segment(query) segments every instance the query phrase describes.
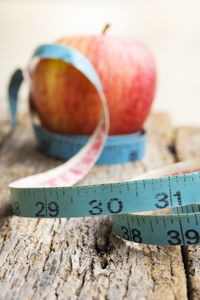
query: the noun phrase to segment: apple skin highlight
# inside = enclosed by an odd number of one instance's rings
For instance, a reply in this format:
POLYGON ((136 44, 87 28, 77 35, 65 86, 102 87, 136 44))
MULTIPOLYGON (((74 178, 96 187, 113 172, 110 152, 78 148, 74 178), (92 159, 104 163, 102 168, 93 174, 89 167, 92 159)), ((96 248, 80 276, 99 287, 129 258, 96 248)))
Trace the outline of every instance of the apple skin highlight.
MULTIPOLYGON (((150 111, 154 97, 156 85, 156 66, 152 55, 148 48, 140 42, 136 40, 102 35, 97 36, 73 36, 60 39, 56 43, 72 47, 78 50, 90 60, 100 78, 107 101, 110 119, 110 124, 109 135, 116 135, 133 133, 141 130, 146 119, 150 111)), ((86 77, 72 66, 60 60, 48 59, 41 59, 30 74, 31 80, 30 97, 44 127, 53 132, 68 134, 88 135, 93 132, 98 122, 102 108, 98 94, 95 88, 86 77)))

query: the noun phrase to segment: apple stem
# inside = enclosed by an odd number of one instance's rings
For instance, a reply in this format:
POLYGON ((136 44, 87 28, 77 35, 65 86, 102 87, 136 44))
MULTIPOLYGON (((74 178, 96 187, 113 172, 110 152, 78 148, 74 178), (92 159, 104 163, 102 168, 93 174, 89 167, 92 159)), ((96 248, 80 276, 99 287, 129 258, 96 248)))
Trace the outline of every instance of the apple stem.
POLYGON ((110 24, 108 22, 104 27, 102 31, 103 36, 105 33, 106 35, 107 30, 110 28, 110 24))

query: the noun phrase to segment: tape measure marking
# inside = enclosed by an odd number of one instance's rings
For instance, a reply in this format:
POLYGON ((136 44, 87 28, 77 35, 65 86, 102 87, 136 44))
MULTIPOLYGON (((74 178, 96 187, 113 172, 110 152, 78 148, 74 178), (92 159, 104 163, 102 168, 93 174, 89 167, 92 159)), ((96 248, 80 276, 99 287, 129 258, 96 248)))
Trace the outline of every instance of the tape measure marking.
POLYGON ((61 217, 70 217, 93 216, 107 214, 112 214, 114 232, 119 236, 130 241, 152 244, 166 245, 186 245, 199 243, 200 206, 194 204, 184 206, 191 202, 196 203, 200 202, 199 196, 200 172, 194 172, 192 180, 190 174, 172 176, 170 180, 173 194, 171 215, 145 215, 123 214, 129 212, 136 212, 161 208, 171 207, 169 187, 169 177, 146 179, 137 181, 137 179, 130 182, 88 186, 67 187, 38 189, 38 188, 27 189, 21 188, 12 188, 11 190, 14 203, 15 213, 27 217, 45 217, 50 218, 61 217), (156 189, 152 190, 152 181, 155 188, 156 189), (158 186, 160 190, 158 194, 158 186))
POLYGON ((123 215, 118 215, 112 216, 114 231, 117 235, 127 240, 140 243, 152 244, 161 245, 184 245, 199 244, 200 240, 199 226, 200 222, 200 216, 199 211, 198 213, 182 214, 150 216, 133 215, 129 214, 123 215))
POLYGON ((36 175, 27 177, 9 184, 11 192, 13 209, 16 215, 27 217, 61 218, 105 215, 112 215, 114 232, 122 238, 139 243, 166 245, 187 245, 200 243, 199 230, 200 214, 199 210, 200 196, 200 159, 184 163, 179 163, 144 174, 128 182, 88 186, 70 186, 82 178, 91 168, 98 158, 105 142, 108 126, 108 118, 105 100, 98 77, 88 62, 84 64, 84 57, 73 53, 73 49, 57 45, 45 45, 37 49, 34 57, 47 57, 63 59, 71 63, 86 75, 95 85, 101 97, 104 110, 99 124, 95 132, 79 153, 66 163, 52 170, 36 175), (137 215, 136 212, 153 210, 170 208, 171 215, 137 215))
POLYGON ((96 215, 125 213, 136 212, 167 208, 185 205, 192 203, 200 203, 200 197, 199 188, 200 186, 200 172, 193 173, 193 180, 191 180, 190 174, 159 178, 155 178, 143 180, 135 180, 128 182, 123 182, 110 184, 86 186, 68 187, 61 187, 40 189, 36 188, 24 188, 23 180, 20 187, 19 183, 16 189, 16 183, 10 185, 12 194, 12 198, 18 198, 18 202, 21 201, 21 215, 29 217, 33 217, 35 213, 32 212, 30 208, 31 202, 33 205, 32 210, 35 211, 35 201, 37 200, 42 202, 42 199, 48 198, 48 201, 57 201, 58 206, 62 208, 56 217, 76 217, 96 215), (193 200, 188 200, 189 198, 193 200), (79 208, 81 204, 81 209, 79 208))

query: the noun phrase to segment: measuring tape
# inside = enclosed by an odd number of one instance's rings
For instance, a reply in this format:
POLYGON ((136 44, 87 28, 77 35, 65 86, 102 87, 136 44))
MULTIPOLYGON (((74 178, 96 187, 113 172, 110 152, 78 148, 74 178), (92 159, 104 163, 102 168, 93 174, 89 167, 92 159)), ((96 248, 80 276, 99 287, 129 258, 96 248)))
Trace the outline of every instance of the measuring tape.
MULTIPOLYGON (((55 44, 41 46, 36 49, 33 58, 50 58, 61 59, 71 64, 86 76, 95 86, 101 99, 103 109, 100 121, 90 139, 83 138, 84 147, 68 161, 62 165, 46 172, 24 178, 11 183, 10 187, 13 210, 15 215, 26 217, 51 218, 62 218, 107 215, 112 215, 113 229, 117 235, 127 240, 142 243, 161 245, 187 245, 200 243, 200 232, 199 228, 200 216, 200 159, 177 164, 144 174, 130 181, 110 184, 104 184, 85 186, 72 186, 85 176, 99 158, 106 141, 108 130, 108 113, 104 94, 98 76, 89 61, 79 52, 74 49, 55 44), (170 215, 148 215, 134 214, 138 212, 156 210, 170 208, 170 215)), ((43 143, 43 148, 47 153, 66 158, 64 152, 64 148, 67 143, 63 136, 50 133, 40 126, 34 124, 36 135, 43 143), (52 150, 56 148, 56 153, 52 150), (59 154, 59 148, 62 149, 59 154)), ((16 106, 19 87, 23 79, 22 73, 19 69, 12 77, 9 88, 9 95, 13 128, 16 124, 16 106)), ((136 146, 138 153, 144 146, 145 135, 141 132, 133 136, 140 147, 136 146)))
MULTIPOLYGON (((138 133, 116 136, 108 136, 105 142, 104 147, 96 163, 100 165, 122 164, 131 161, 139 160, 143 158, 145 153, 146 134, 142 131, 138 133)), ((71 135, 63 135, 55 134, 36 124, 33 125, 36 138, 43 153, 52 156, 63 159, 69 159, 74 156, 77 152, 81 150, 88 141, 89 137, 85 136, 71 135)))

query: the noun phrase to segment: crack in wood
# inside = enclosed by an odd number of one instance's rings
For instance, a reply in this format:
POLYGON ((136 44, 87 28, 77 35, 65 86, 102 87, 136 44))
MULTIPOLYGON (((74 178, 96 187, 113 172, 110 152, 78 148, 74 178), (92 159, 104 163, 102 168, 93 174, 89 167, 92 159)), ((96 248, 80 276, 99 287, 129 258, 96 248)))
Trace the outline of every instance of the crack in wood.
POLYGON ((184 247, 186 246, 181 246, 181 251, 184 267, 186 279, 187 289, 187 294, 188 300, 192 300, 191 295, 191 289, 189 275, 188 260, 186 252, 184 251, 184 247))

